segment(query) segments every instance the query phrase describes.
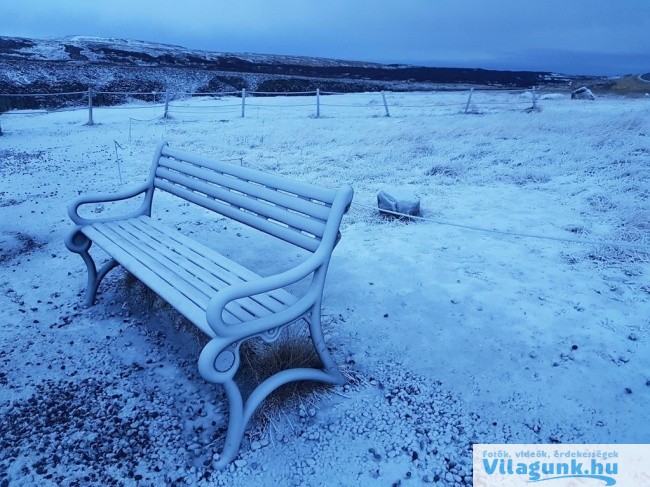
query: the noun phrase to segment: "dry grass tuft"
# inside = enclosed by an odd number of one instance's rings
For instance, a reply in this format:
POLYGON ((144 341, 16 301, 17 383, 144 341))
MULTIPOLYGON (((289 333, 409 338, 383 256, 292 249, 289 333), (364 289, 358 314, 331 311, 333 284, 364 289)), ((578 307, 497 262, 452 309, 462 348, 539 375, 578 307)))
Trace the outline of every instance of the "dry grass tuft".
MULTIPOLYGON (((298 330, 296 325, 286 328, 276 342, 268 344, 259 339, 250 340, 240 347, 241 365, 236 378, 245 396, 266 379, 279 372, 293 368, 321 368, 322 364, 307 332, 298 330)), ((316 381, 295 381, 282 386, 267 397, 256 413, 256 425, 266 429, 279 415, 297 407, 315 408, 318 402, 324 394, 332 390, 333 385, 316 381)))

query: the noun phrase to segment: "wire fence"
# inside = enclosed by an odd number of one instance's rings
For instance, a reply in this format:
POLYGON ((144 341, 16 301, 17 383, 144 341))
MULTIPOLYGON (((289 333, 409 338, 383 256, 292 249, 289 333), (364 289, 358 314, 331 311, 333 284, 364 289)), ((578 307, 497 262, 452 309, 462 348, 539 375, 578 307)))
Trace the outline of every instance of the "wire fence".
POLYGON ((311 91, 282 92, 252 91, 196 92, 164 93, 135 91, 74 91, 55 93, 0 93, 0 115, 24 115, 65 111, 84 110, 88 113, 86 124, 92 125, 96 122, 94 110, 158 110, 157 117, 164 118, 192 115, 216 115, 226 117, 245 117, 271 111, 291 112, 299 117, 335 117, 358 116, 378 117, 407 116, 413 112, 434 114, 449 112, 471 114, 481 113, 497 109, 534 111, 538 109, 540 97, 534 88, 530 90, 506 90, 469 88, 452 91, 415 92, 379 92, 351 93, 315 90, 311 91), (494 94, 507 92, 510 97, 496 99, 494 94))
MULTIPOLYGON (((555 99, 557 95, 540 94, 534 87, 530 90, 481 90, 470 88, 465 90, 422 92, 377 92, 355 93, 311 91, 291 92, 247 92, 246 90, 208 93, 178 93, 130 92, 75 91, 54 93, 0 94, 0 112, 4 101, 22 97, 37 104, 47 100, 67 98, 72 106, 61 106, 51 109, 47 105, 28 109, 4 111, 3 116, 16 116, 68 111, 88 112, 87 125, 95 124, 95 114, 93 110, 100 109, 103 116, 107 116, 108 111, 131 110, 149 111, 152 116, 135 117, 129 116, 128 139, 131 144, 133 124, 159 122, 167 118, 208 117, 215 116, 219 118, 256 117, 265 112, 292 112, 289 116, 317 118, 322 117, 406 117, 410 115, 473 114, 509 110, 532 112, 538 111, 543 101, 555 99), (139 98, 139 102, 107 106, 94 103, 103 96, 139 98)), ((643 243, 612 241, 590 241, 521 232, 503 231, 410 215, 394 214, 396 216, 498 235, 560 241, 570 243, 606 246, 626 249, 647 253, 649 248, 643 243)), ((122 179, 119 150, 125 149, 114 140, 120 180, 122 179)), ((359 203, 355 205, 368 211, 373 207, 359 203)), ((243 159, 235 159, 244 165, 243 159)))

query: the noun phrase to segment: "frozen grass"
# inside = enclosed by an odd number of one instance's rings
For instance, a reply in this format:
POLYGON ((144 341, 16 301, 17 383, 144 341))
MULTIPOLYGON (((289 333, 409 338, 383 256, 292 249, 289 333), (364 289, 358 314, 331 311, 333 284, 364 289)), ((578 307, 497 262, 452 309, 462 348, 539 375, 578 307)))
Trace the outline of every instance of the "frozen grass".
MULTIPOLYGON (((230 99, 174 101, 187 107, 163 121, 161 108, 95 109, 96 126, 85 126, 86 112, 22 115, 2 114, 0 212, 3 277, 0 281, 1 413, 23 422, 33 413, 47 419, 60 400, 48 396, 48 384, 59 384, 75 393, 64 400, 103 407, 84 384, 101 376, 98 387, 111 387, 119 396, 111 398, 143 435, 150 431, 151 449, 132 448, 122 468, 75 450, 55 466, 50 455, 67 428, 65 421, 49 432, 53 441, 41 455, 39 437, 11 437, 13 457, 0 456, 0 481, 11 477, 11 485, 47 485, 31 467, 48 468, 58 479, 91 477, 93 485, 106 485, 109 480, 136 485, 128 473, 142 475, 144 485, 250 485, 327 484, 334 464, 340 485, 390 485, 411 476, 412 482, 448 478, 450 458, 457 462, 458 485, 467 484, 469 450, 473 442, 560 442, 643 443, 648 441, 650 378, 649 328, 650 106, 646 99, 600 98, 594 102, 570 100, 566 94, 545 93, 540 112, 526 113, 531 99, 518 93, 474 93, 475 114, 464 114, 467 93, 387 94, 392 117, 383 117, 379 95, 350 95, 326 100, 350 106, 322 107, 321 118, 314 118, 313 98, 258 98, 243 120, 230 99), (115 270, 101 288, 97 307, 79 308, 86 273, 82 262, 63 248, 62 239, 70 227, 64 204, 78 194, 119 188, 118 156, 125 185, 144 181, 156 143, 164 138, 175 147, 331 187, 349 182, 355 189, 355 202, 342 224, 343 237, 333 256, 324 295, 326 342, 353 384, 314 394, 312 387, 283 397, 250 434, 258 449, 243 450, 239 464, 220 474, 209 471, 213 452, 222 444, 226 417, 223 393, 200 379, 195 364, 205 339, 160 300, 115 270), (377 190, 403 185, 420 197, 424 219, 408 223, 380 218, 375 208, 377 190)), ((265 275, 304 259, 304 253, 263 242, 225 221, 165 197, 157 197, 154 216, 265 275)), ((280 365, 314 358, 302 340, 249 346, 246 360, 269 374, 280 365)), ((76 436, 102 429, 102 414, 71 430, 76 436)), ((105 445, 107 454, 119 453, 123 440, 118 431, 105 445)), ((106 216, 112 209, 100 205, 91 212, 106 216)))

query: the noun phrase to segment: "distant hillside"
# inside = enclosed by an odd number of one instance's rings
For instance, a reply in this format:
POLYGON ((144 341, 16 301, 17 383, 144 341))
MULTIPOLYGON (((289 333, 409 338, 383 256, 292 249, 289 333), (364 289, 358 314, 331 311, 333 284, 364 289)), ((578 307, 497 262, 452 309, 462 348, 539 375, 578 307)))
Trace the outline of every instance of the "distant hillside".
MULTIPOLYGON (((351 92, 388 90, 403 91, 457 88, 461 85, 520 88, 538 85, 563 85, 575 78, 544 72, 504 71, 462 68, 438 68, 403 65, 393 65, 291 56, 223 53, 192 50, 177 46, 138 41, 75 36, 67 38, 42 40, 0 37, 0 93, 77 92, 92 88, 96 91, 152 93, 168 91, 172 93, 238 91, 244 88, 248 91, 267 92, 314 91, 317 87, 324 91, 351 92)), ((27 100, 23 98, 7 101, 6 96, 3 103, 5 108, 62 104, 62 99, 27 100)), ((125 97, 101 95, 95 100, 99 105, 123 102, 125 97)))

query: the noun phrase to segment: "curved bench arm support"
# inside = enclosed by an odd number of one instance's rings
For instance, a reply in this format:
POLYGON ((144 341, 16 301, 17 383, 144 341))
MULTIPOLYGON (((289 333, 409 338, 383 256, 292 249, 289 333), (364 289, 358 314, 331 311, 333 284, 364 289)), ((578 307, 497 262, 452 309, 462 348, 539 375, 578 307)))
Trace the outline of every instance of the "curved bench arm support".
POLYGON ((206 318, 209 325, 218 337, 236 338, 254 335, 265 332, 277 327, 294 321, 304 315, 316 304, 320 304, 324 283, 325 275, 329 261, 329 254, 324 250, 319 249, 304 262, 293 268, 282 273, 223 289, 212 298, 207 308, 206 318), (249 297, 283 288, 310 276, 314 273, 307 292, 297 302, 272 315, 246 322, 233 325, 226 324, 223 318, 223 313, 227 305, 231 302, 245 297, 249 297))
POLYGON ((150 215, 153 192, 153 186, 148 182, 116 192, 85 195, 76 198, 69 203, 67 210, 69 216, 76 225, 87 225, 98 222, 103 222, 121 220, 135 217, 143 215, 150 215), (131 199, 141 194, 145 194, 144 200, 139 208, 129 213, 113 217, 97 218, 92 219, 80 216, 78 212, 80 206, 87 204, 108 203, 131 199))

